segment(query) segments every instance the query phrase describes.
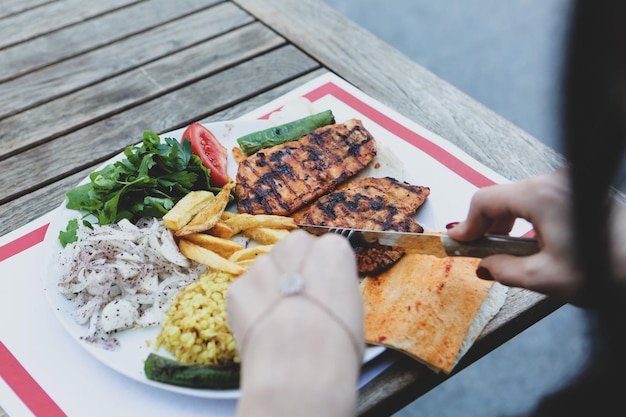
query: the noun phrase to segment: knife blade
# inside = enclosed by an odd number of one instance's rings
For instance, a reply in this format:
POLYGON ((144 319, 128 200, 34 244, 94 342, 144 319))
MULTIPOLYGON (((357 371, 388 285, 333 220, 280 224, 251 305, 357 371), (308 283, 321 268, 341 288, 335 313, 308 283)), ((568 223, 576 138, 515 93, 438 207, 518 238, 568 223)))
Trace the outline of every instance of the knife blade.
POLYGON ((342 235, 350 241, 353 247, 363 247, 368 245, 377 244, 410 253, 433 255, 439 257, 457 256, 481 258, 496 254, 506 254, 518 256, 528 256, 538 252, 540 249, 537 239, 488 234, 474 241, 464 242, 454 240, 444 233, 419 233, 369 230, 301 224, 298 227, 318 236, 327 233, 333 233, 342 235))

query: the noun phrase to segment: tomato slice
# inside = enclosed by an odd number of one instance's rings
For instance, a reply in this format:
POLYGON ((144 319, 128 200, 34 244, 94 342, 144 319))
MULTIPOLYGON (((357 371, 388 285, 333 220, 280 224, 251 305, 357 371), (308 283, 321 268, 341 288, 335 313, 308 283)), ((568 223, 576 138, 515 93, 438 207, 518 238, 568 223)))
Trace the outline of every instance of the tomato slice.
POLYGON ((183 139, 186 138, 191 142, 192 152, 199 156, 204 166, 210 170, 210 184, 215 187, 223 187, 229 180, 227 169, 227 150, 207 128, 198 122, 194 122, 188 127, 183 134, 183 139))

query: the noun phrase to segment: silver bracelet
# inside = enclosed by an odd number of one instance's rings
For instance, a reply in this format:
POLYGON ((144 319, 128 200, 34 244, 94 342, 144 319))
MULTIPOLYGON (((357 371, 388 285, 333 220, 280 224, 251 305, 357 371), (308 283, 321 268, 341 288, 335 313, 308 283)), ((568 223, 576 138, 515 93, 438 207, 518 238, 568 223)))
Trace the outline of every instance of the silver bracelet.
POLYGON ((240 359, 243 355, 243 350, 249 335, 258 324, 272 312, 281 301, 288 297, 299 296, 308 301, 314 304, 334 320, 338 325, 344 329, 350 339, 358 359, 361 362, 365 345, 364 340, 359 343, 358 339, 351 330, 349 326, 338 316, 331 310, 315 298, 305 292, 306 286, 303 278, 301 274, 293 272, 283 274, 279 283, 279 288, 280 297, 270 304, 260 316, 251 324, 242 338, 240 345, 240 359))

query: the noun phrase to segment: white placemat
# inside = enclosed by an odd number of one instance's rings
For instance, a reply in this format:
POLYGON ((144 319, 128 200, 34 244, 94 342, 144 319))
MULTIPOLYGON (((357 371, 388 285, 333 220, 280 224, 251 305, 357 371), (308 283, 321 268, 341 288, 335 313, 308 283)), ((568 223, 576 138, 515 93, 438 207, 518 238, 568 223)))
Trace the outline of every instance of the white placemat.
MULTIPOLYGON (((53 216, 53 212, 23 227, 0 238, 0 359, 0 404, 11 417, 26 416, 113 416, 117 417, 147 415, 152 417, 189 416, 233 416, 237 400, 205 399, 161 390, 130 379, 105 366, 84 350, 62 327, 55 317, 42 289, 41 270, 47 255, 43 242, 47 225, 53 216)), ((448 222, 464 219, 472 194, 479 188, 506 180, 477 162, 450 143, 379 103, 333 74, 325 74, 242 117, 248 119, 264 118, 284 105, 302 109, 303 96, 315 110, 332 109, 337 121, 342 122, 350 118, 359 118, 384 148, 398 156, 408 183, 431 186, 431 195, 418 214, 418 220, 429 230, 442 230, 448 222)), ((391 363, 374 360, 360 379, 361 386, 384 370, 391 363)), ((521 235, 529 230, 528 224, 520 224, 513 232, 521 235)))

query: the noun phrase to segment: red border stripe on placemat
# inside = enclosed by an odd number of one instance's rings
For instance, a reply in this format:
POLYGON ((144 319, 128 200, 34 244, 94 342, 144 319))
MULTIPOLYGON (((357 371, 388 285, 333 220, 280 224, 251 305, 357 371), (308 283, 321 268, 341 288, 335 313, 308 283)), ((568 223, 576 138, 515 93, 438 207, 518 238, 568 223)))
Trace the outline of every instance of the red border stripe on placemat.
POLYGON ((303 96, 314 102, 325 95, 331 95, 355 109, 392 133, 410 143, 429 155, 472 184, 480 188, 486 186, 495 184, 495 182, 471 167, 446 150, 399 123, 394 120, 373 107, 367 104, 332 82, 321 85, 303 96))
POLYGON ((2 342, 0 342, 0 375, 22 401, 36 416, 49 417, 66 417, 66 415, 59 407, 46 393, 2 342))
MULTIPOLYGON (((47 394, 2 342, 0 340, 0 377, 5 380, 8 385, 22 401, 36 416, 56 417, 67 416, 47 394)), ((43 241, 49 224, 45 224, 10 242, 0 247, 0 261, 3 261, 21 252, 30 248, 43 241)))
POLYGON ((0 262, 1 262, 33 246, 43 241, 49 224, 46 224, 10 242, 0 247, 0 262))

